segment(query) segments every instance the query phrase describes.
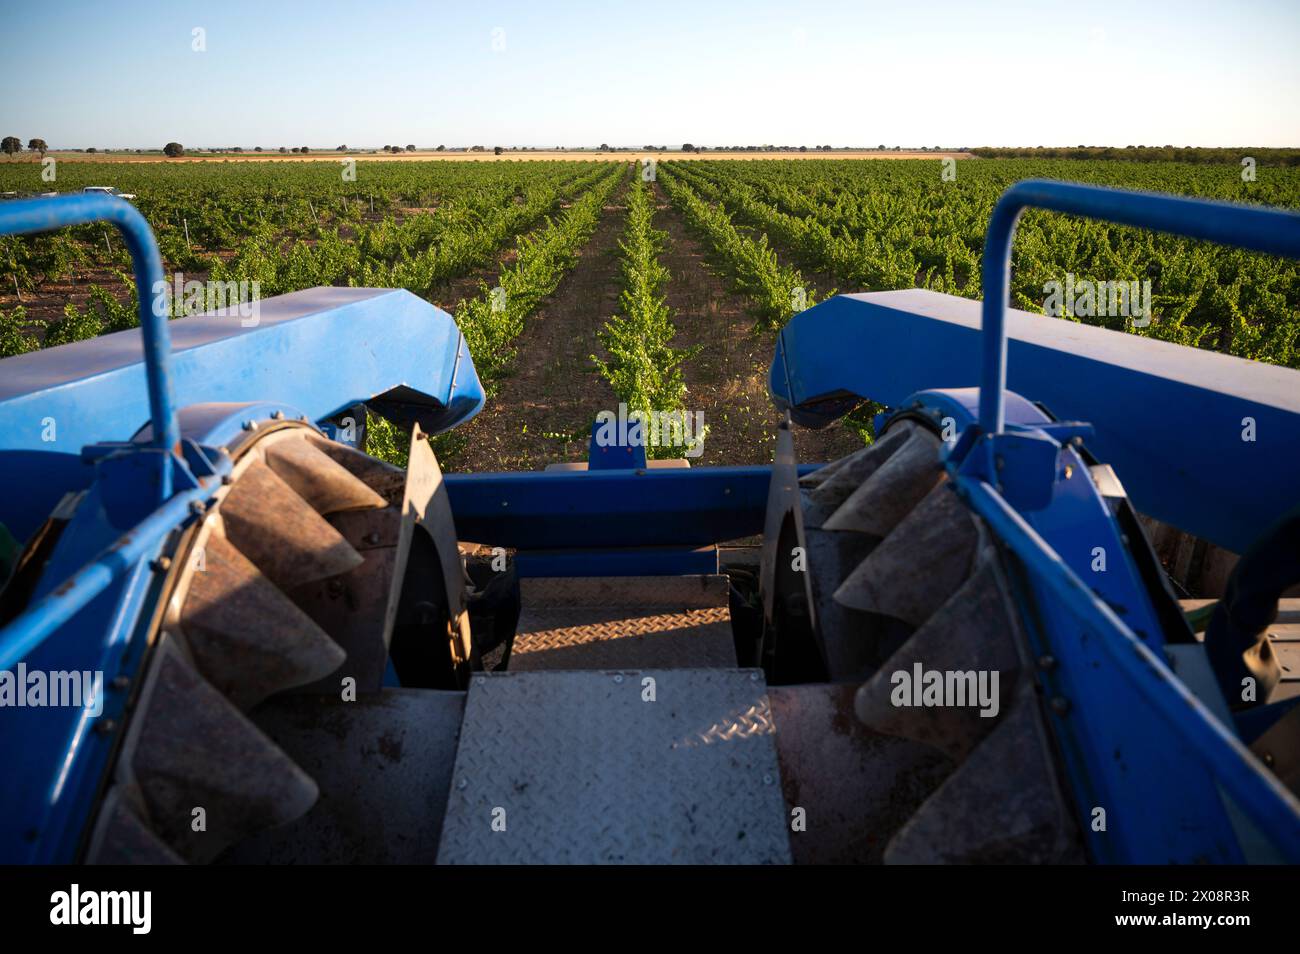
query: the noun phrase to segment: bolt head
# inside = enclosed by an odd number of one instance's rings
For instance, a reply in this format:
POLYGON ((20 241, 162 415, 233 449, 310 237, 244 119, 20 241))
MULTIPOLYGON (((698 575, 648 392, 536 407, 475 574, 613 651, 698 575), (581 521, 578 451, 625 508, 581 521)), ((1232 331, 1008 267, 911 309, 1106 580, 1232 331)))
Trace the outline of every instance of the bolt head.
POLYGON ((284 420, 285 416, 282 410, 278 410, 272 413, 272 418, 275 420, 284 420))
POLYGON ((255 431, 258 425, 256 421, 251 419, 243 422, 242 426, 245 431, 255 431))
POLYGON ((156 572, 166 572, 171 567, 171 559, 166 556, 161 556, 150 563, 151 568, 156 572))

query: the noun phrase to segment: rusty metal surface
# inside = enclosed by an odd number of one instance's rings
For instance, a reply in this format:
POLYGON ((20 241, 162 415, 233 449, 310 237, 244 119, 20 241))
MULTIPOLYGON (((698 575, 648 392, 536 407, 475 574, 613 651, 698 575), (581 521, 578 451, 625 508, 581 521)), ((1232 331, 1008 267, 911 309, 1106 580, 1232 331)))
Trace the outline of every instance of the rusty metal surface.
POLYGON ((156 647, 153 666, 119 764, 119 782, 137 785, 151 830, 175 852, 190 862, 208 862, 229 846, 262 829, 288 823, 310 810, 318 795, 316 784, 246 717, 196 672, 175 646, 165 639, 156 647), (202 809, 204 830, 195 831, 196 809, 202 809))
POLYGON ((759 670, 648 670, 637 672, 552 672, 479 675, 471 682, 439 853, 439 863, 607 863, 785 863, 790 860, 789 825, 782 797, 766 687, 759 670), (647 686, 654 687, 654 701, 646 701, 647 686))
POLYGON ((736 666, 736 659, 728 606, 728 581, 724 575, 707 576, 595 578, 533 578, 520 581, 523 607, 509 665, 510 671, 637 668, 699 668, 736 666))
MULTIPOLYGON (((425 434, 415 425, 412 432, 402 510, 403 514, 414 514, 417 524, 433 541, 441 568, 444 590, 450 615, 449 639, 452 659, 458 664, 467 667, 473 659, 472 637, 467 609, 468 601, 465 572, 460 554, 451 506, 440 466, 425 434)), ((405 573, 405 561, 400 561, 396 571, 399 584, 405 573)), ((392 610, 396 611, 397 593, 395 589, 392 610)), ((404 525, 404 543, 410 538, 404 525)))
POLYGON ((1010 712, 931 796, 892 839, 885 853, 886 864, 1033 864, 1081 863, 1085 857, 1058 787, 1050 748, 1037 708, 1037 700, 1031 685, 1024 683, 1010 712))
POLYGON ((835 601, 832 597, 843 580, 862 563, 880 541, 865 534, 821 530, 809 527, 805 532, 809 582, 811 586, 817 630, 831 681, 868 678, 889 653, 900 627, 897 621, 887 617, 854 609, 835 601))
POLYGON ((1021 664, 1016 646, 1017 628, 998 583, 991 546, 983 555, 978 569, 881 667, 856 695, 856 714, 864 724, 875 731, 929 744, 958 761, 965 758, 1006 714, 1021 664), (893 702, 895 672, 912 674, 917 664, 925 671, 999 673, 998 714, 984 717, 974 699, 961 706, 951 705, 898 707, 893 702))
POLYGON ((264 463, 255 460, 239 474, 220 507, 228 539, 275 584, 285 590, 313 581, 344 573, 361 564, 362 558, 332 526, 264 463))
POLYGON ((432 864, 436 858, 466 693, 418 689, 387 689, 346 703, 335 697, 288 696, 267 702, 255 715, 256 723, 317 782, 322 796, 312 810, 293 823, 256 835, 227 852, 220 861, 238 864, 432 864))
POLYGON ((915 626, 923 624, 963 582, 970 572, 977 541, 976 525, 969 512, 945 481, 932 489, 845 581, 834 595, 834 599, 851 608, 893 616, 915 626))
POLYGON ((248 709, 277 692, 309 683, 337 670, 347 657, 343 649, 222 536, 211 534, 203 547, 203 559, 191 575, 179 622, 187 645, 204 677, 241 709, 248 709))
POLYGON ((903 445, 893 452, 844 502, 822 525, 826 530, 855 531, 883 538, 893 532, 903 519, 912 512, 944 475, 938 453, 942 442, 925 428, 914 427, 903 445))
POLYGON ((853 710, 854 684, 770 687, 769 694, 774 721, 787 814, 803 808, 805 829, 791 832, 790 843, 796 864, 847 864, 880 863, 890 835, 904 823, 951 771, 954 763, 931 747, 870 731, 857 722, 853 710))
POLYGON ((328 520, 364 559, 359 566, 338 576, 308 583, 289 592, 295 603, 345 651, 347 660, 302 691, 338 694, 341 678, 355 678, 357 691, 364 693, 379 691, 387 664, 393 612, 401 581, 395 585, 402 517, 397 508, 389 506, 381 509, 344 512, 332 515, 328 520))
POLYGON ((267 465, 319 513, 326 515, 342 511, 359 510, 383 507, 387 504, 386 500, 299 433, 291 433, 271 442, 265 452, 267 465))
MULTIPOLYGON (((914 425, 904 420, 893 427, 877 441, 863 449, 837 462, 832 473, 808 489, 803 493, 805 526, 821 527, 848 498, 897 451, 907 443, 914 425)), ((808 476, 819 474, 827 468, 822 468, 808 476)))
POLYGON ((101 806, 99 820, 90 842, 85 860, 87 864, 102 865, 134 864, 165 865, 185 864, 183 860, 156 836, 137 816, 135 811, 127 803, 121 786, 115 786, 108 791, 101 806))
POLYGON ((307 440, 392 504, 399 504, 402 500, 407 478, 406 471, 388 463, 369 456, 360 451, 317 433, 308 434, 307 440))

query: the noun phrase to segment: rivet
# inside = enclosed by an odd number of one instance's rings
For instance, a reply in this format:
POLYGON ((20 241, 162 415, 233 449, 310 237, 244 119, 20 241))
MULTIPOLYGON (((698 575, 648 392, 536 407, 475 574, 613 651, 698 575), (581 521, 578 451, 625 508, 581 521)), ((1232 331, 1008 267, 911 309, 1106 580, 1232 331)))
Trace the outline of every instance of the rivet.
POLYGON ((750 680, 753 682, 757 682, 759 679, 759 675, 756 671, 750 674, 750 680))
POLYGON ((371 532, 364 537, 364 543, 372 545, 377 545, 380 541, 380 534, 377 532, 371 532))
POLYGON ((116 730, 117 725, 114 719, 104 719, 97 723, 95 727, 95 732, 101 735, 106 735, 116 730))
POLYGON ((763 783, 766 785, 772 785, 774 780, 772 774, 765 774, 763 777, 763 783))
POLYGON ((1052 711, 1059 716, 1064 716, 1070 711, 1070 702, 1065 698, 1060 696, 1052 697, 1051 704, 1052 711))
POLYGON ((1073 473, 1073 467, 1071 464, 1067 464, 1064 469, 1064 477, 1068 480, 1072 477, 1073 473))
POLYGON ((457 784, 457 789, 463 790, 468 787, 468 782, 466 778, 461 778, 457 784))
POLYGON ((171 561, 169 557, 165 556, 161 556, 150 563, 150 567, 156 572, 165 572, 171 567, 171 561))
POLYGON ((1046 671, 1051 671, 1056 667, 1057 661, 1051 654, 1046 654, 1038 657, 1038 665, 1041 670, 1046 671))
POLYGON ((200 515, 204 513, 206 509, 206 505, 200 500, 195 500, 190 503, 189 508, 191 512, 196 515, 200 515))
POLYGON ((130 679, 124 675, 119 675, 112 680, 111 687, 114 689, 119 691, 124 690, 130 686, 130 679))
POLYGON ((614 682, 621 684, 624 680, 623 674, 615 674, 614 678, 614 682))

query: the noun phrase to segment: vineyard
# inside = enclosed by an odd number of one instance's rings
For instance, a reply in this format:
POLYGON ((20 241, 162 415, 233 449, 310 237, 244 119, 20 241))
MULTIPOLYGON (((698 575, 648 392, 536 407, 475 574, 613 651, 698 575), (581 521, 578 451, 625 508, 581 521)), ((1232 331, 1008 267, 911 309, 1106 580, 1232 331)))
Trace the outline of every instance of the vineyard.
MULTIPOLYGON (((582 162, 357 164, 334 163, 198 165, 65 163, 55 184, 42 183, 36 164, 0 164, 0 191, 31 193, 109 184, 131 194, 157 234, 168 275, 181 272, 185 280, 255 283, 262 298, 323 284, 405 288, 455 315, 491 399, 486 412, 439 449, 454 469, 509 469, 584 458, 592 419, 621 403, 640 413, 702 414, 707 438, 697 464, 731 464, 769 461, 774 415, 764 389, 775 333, 793 314, 834 293, 921 287, 978 299, 983 236, 995 199, 1011 182, 1035 176, 1300 209, 1300 168, 1261 166, 1252 182, 1233 164, 1014 159, 860 161, 811 159, 803 161, 582 162)), ((1113 314, 1066 316, 1146 336, 1300 369, 1300 265, 1260 255, 1051 213, 1027 213, 1013 249, 1012 305, 1041 314, 1050 283, 1151 282, 1151 321, 1113 314)), ((129 328, 136 324, 129 258, 117 236, 99 225, 44 236, 0 239, 0 357, 129 328)), ((831 457, 871 436, 865 413, 823 432, 800 434, 806 458, 831 457)), ((393 460, 405 455, 400 436, 376 421, 372 440, 393 460)), ((180 320, 203 305, 177 294, 169 312, 180 320)), ((682 447, 655 447, 652 456, 682 456, 682 447)))

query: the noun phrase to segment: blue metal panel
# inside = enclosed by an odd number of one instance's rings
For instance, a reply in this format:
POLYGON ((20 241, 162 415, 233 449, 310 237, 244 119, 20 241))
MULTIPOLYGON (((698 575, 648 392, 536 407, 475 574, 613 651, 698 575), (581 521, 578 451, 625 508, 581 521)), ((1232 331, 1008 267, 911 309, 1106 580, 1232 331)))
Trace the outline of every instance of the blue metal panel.
MULTIPOLYGON (((271 401, 299 407, 315 421, 399 387, 403 404, 422 410, 428 432, 439 432, 471 418, 483 405, 483 392, 464 342, 451 316, 406 291, 350 288, 315 288, 262 301, 257 326, 243 327, 238 316, 201 316, 169 322, 174 344, 171 375, 179 406, 215 402, 271 401)), ((78 448, 98 440, 126 440, 148 420, 141 332, 131 330, 6 359, 0 363, 0 449, 51 450, 42 438, 43 418, 55 418, 59 446, 78 448)))
MULTIPOLYGON (((1090 421, 1097 432, 1087 443, 1096 456, 1115 467, 1137 509, 1239 553, 1297 499, 1295 473, 1300 470, 1300 372, 1012 309, 1005 316, 1009 342, 1008 381, 1013 391, 1046 405, 1058 418, 1090 421), (1242 441, 1242 420, 1255 419, 1257 442, 1242 441)), ((837 296, 795 317, 781 333, 770 379, 774 400, 799 423, 818 427, 830 422, 845 409, 844 395, 854 395, 898 407, 923 388, 975 386, 980 380, 980 302, 920 290, 837 296)))
MULTIPOLYGON (((472 474, 448 474, 445 478, 459 538, 483 543, 523 549, 676 546, 701 547, 762 533, 771 471, 769 467, 705 468, 472 474)), ((801 475, 816 468, 804 466, 801 475)))

